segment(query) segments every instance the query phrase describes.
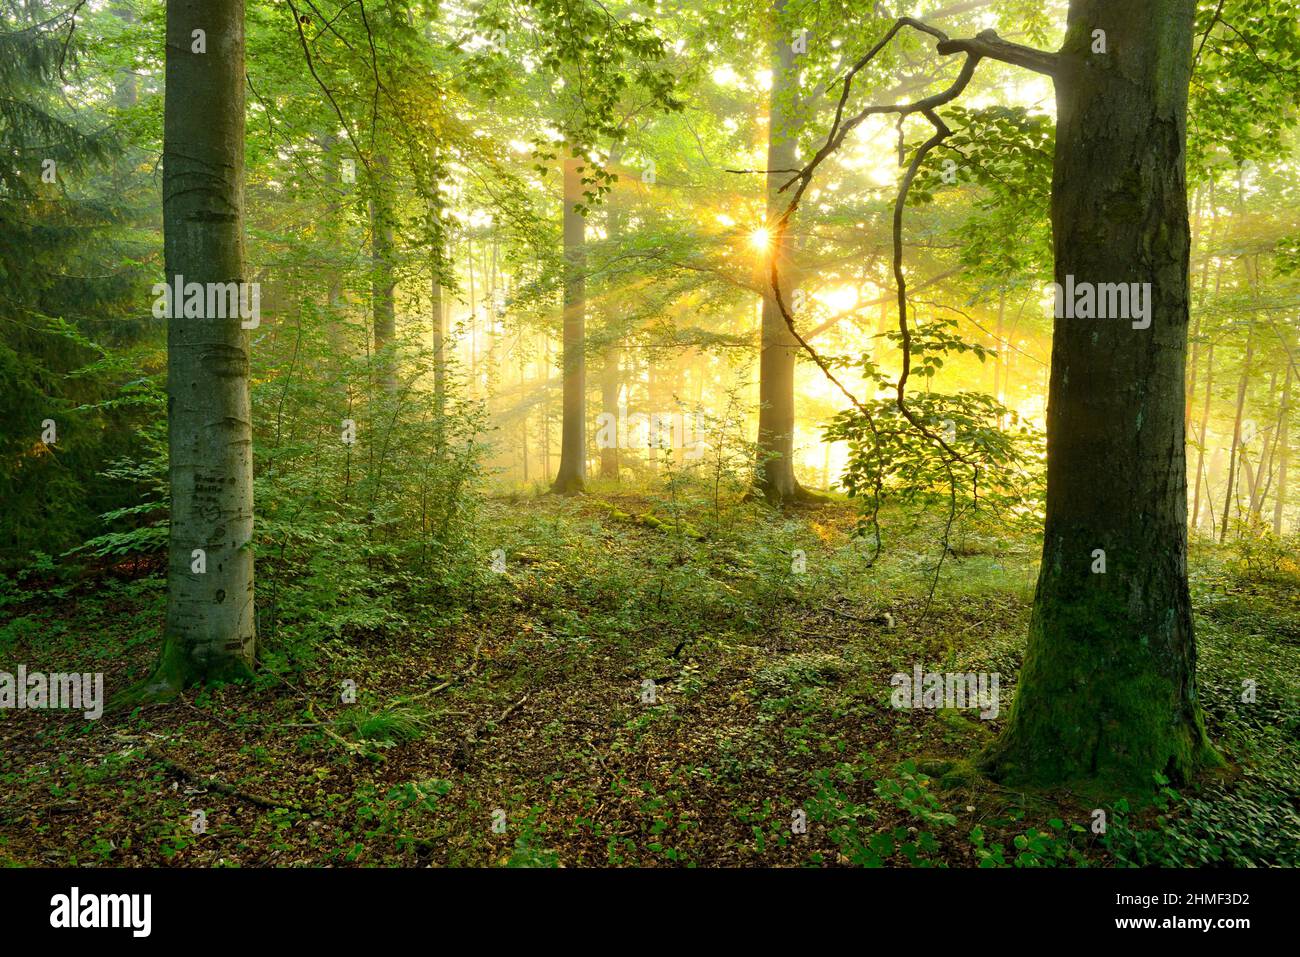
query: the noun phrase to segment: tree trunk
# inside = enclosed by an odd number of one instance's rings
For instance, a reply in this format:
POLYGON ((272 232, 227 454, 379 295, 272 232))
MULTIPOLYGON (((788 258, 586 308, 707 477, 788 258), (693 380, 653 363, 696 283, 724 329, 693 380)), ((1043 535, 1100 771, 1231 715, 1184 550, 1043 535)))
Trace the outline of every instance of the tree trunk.
POLYGON ((1206 737, 1195 677, 1196 655, 1186 565, 1185 367, 1189 314, 1189 235, 1185 175, 1185 125, 1195 0, 1072 0, 1056 89, 1058 118, 1052 199, 1056 281, 1150 283, 1151 326, 1139 330, 1125 319, 1055 319, 1047 422, 1048 480, 1043 556, 1017 695, 1005 731, 985 757, 986 769, 1006 782, 1056 785, 1085 780, 1104 791, 1151 787, 1153 771, 1181 779, 1216 756, 1206 737), (1090 54, 1093 29, 1105 29, 1109 53, 1090 54), (1098 550, 1104 550, 1105 574, 1097 573, 1098 550))
MULTIPOLYGON (((321 151, 322 161, 322 182, 327 199, 322 227, 324 241, 332 252, 335 248, 345 245, 344 230, 343 199, 346 189, 342 180, 338 137, 332 133, 325 133, 316 137, 316 142, 321 151)), ((328 265, 325 332, 332 354, 340 360, 346 357, 349 351, 345 325, 343 321, 344 307, 341 269, 328 265)))
POLYGON ((373 331, 376 357, 379 364, 381 385, 388 392, 396 391, 396 381, 394 281, 394 251, 392 198, 385 184, 387 163, 382 156, 375 160, 370 207, 371 229, 372 288, 373 331))
MULTIPOLYGON (((993 393, 999 404, 1005 404, 1005 392, 1002 374, 1003 364, 1003 357, 1008 348, 1004 341, 1005 291, 999 297, 994 349, 994 361, 993 365, 994 381, 993 393)), ((1006 416, 999 413, 997 425, 1000 431, 1007 428, 1006 416)))
POLYGON ((435 177, 430 189, 431 196, 428 205, 429 227, 428 233, 430 272, 430 306, 431 344, 433 357, 435 430, 435 446, 441 450, 445 440, 445 421, 447 390, 447 363, 445 350, 446 324, 442 278, 450 269, 450 265, 442 220, 442 205, 438 197, 438 177, 442 170, 440 161, 436 157, 431 165, 435 177))
MULTIPOLYGON (((621 350, 617 341, 608 346, 603 362, 601 377, 601 404, 603 413, 613 416, 616 423, 619 415, 618 402, 620 387, 620 372, 621 350)), ((616 442, 608 447, 602 447, 600 451, 600 474, 602 478, 617 480, 619 476, 619 450, 616 442)))
MULTIPOLYGON (((618 402, 620 389, 621 333, 619 337, 610 337, 605 350, 600 379, 602 413, 614 416, 616 423, 619 415, 618 402)), ((623 213, 616 194, 611 193, 608 200, 607 213, 607 238, 611 248, 617 249, 617 245, 622 236, 623 213)), ((600 474, 602 478, 617 480, 619 476, 619 445, 615 441, 611 446, 600 448, 600 474)), ((607 310, 607 323, 614 326, 618 321, 613 310, 607 310)), ((611 164, 617 162, 621 154, 617 148, 611 152, 611 164)))
POLYGON ((1221 520, 1220 544, 1225 543, 1229 525, 1236 482, 1237 462, 1241 445, 1243 416, 1250 368, 1253 360, 1254 342, 1254 324, 1252 320, 1248 330, 1247 344, 1241 376, 1239 380, 1237 402, 1235 411, 1233 435, 1229 455, 1224 509, 1221 520))
POLYGON ((521 422, 521 441, 522 481, 526 485, 529 480, 528 411, 528 404, 526 384, 526 365, 524 353, 524 335, 521 329, 519 340, 519 380, 522 411, 521 422))
MULTIPOLYGON (((113 104, 115 108, 124 110, 133 108, 138 102, 138 84, 136 75, 130 67, 125 67, 117 72, 114 81, 114 89, 113 104)), ((112 5, 112 13, 128 30, 136 25, 136 19, 133 9, 119 0, 112 5)))
POLYGON ((439 273, 440 266, 438 252, 435 247, 435 256, 431 281, 431 313, 434 386, 434 406, 436 419, 435 432, 436 445, 441 448, 445 440, 446 384, 445 323, 442 286, 439 273))
POLYGON ((1278 485, 1274 506, 1273 525, 1274 534, 1280 537, 1282 533, 1287 487, 1287 476, 1289 453, 1289 422, 1292 373, 1292 365, 1288 362, 1283 390, 1281 411, 1279 416, 1278 429, 1279 454, 1278 485))
POLYGON ((564 284, 563 325, 563 391, 560 464, 552 490, 565 495, 582 491, 585 483, 586 469, 585 386, 585 218, 574 206, 583 202, 583 188, 579 168, 588 161, 570 157, 564 161, 563 214, 564 284))
MULTIPOLYGON (((187 318, 175 301, 168 322, 168 423, 171 496, 167 606, 163 652, 154 673, 141 690, 145 697, 165 697, 190 684, 246 676, 255 663, 252 446, 249 388, 249 338, 238 313, 229 318, 187 318)), ((182 275, 186 284, 242 282, 247 278, 243 244, 244 116, 244 0, 167 0, 163 200, 165 271, 169 282, 182 275), (205 30, 206 53, 192 53, 194 30, 205 30)))
POLYGON ((543 364, 544 376, 542 392, 541 417, 542 421, 541 444, 542 467, 543 479, 550 474, 552 457, 550 437, 551 433, 551 416, 550 411, 551 389, 550 381, 552 364, 551 339, 550 335, 543 335, 543 364))
MULTIPOLYGON (((794 376, 798 344, 790 331, 773 296, 769 292, 763 297, 761 326, 758 441, 759 475, 755 486, 770 502, 802 497, 803 492, 795 477, 793 461, 795 421, 794 376)), ((791 177, 789 170, 798 168, 796 127, 790 104, 799 80, 790 38, 778 33, 773 39, 774 46, 772 82, 769 101, 767 165, 767 222, 774 223, 788 204, 788 195, 777 192, 791 177)), ((779 245, 775 243, 761 255, 778 257, 783 299, 789 309, 796 284, 790 254, 795 244, 786 236, 779 245)), ((780 25, 786 0, 774 0, 774 21, 780 25)))
POLYGON ((1213 383, 1215 343, 1211 341, 1207 350, 1205 396, 1199 428, 1200 446, 1198 451, 1192 514, 1190 524, 1192 530, 1196 531, 1200 526, 1201 491, 1208 440, 1208 425, 1213 383))

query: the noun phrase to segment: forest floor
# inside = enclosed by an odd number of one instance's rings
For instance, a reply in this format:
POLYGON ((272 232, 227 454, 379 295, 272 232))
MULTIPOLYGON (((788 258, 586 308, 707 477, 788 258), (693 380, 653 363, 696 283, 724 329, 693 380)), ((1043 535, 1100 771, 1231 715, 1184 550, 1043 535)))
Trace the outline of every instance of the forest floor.
MULTIPOLYGON (((868 564, 869 544, 852 536, 856 506, 838 498, 777 514, 755 505, 684 505, 598 486, 582 497, 503 495, 484 502, 474 540, 485 568, 500 548, 505 571, 481 573, 457 600, 317 621, 288 615, 264 637, 263 667, 255 682, 189 692, 173 703, 107 713, 97 722, 53 711, 0 711, 0 864, 45 866, 428 865, 596 866, 1300 864, 1300 570, 1292 559, 1198 546, 1191 557, 1202 693, 1211 735, 1230 761, 1229 771, 1182 787, 1165 786, 1140 807, 1072 794, 1011 792, 970 773, 968 761, 1006 722, 1023 651, 1039 545, 1029 536, 968 525, 957 536, 929 602, 936 552, 896 544, 939 540, 935 526, 896 519, 880 561, 868 564), (924 670, 999 674, 999 717, 981 721, 977 709, 894 710, 890 677, 924 670), (1255 702, 1240 701, 1246 681, 1255 681, 1255 702), (356 703, 341 699, 355 681, 356 703)), ((0 582, 0 670, 103 671, 109 696, 144 676, 158 649, 165 590, 156 566, 145 563, 63 579, 0 582)), ((293 574, 259 558, 259 575, 293 574)))

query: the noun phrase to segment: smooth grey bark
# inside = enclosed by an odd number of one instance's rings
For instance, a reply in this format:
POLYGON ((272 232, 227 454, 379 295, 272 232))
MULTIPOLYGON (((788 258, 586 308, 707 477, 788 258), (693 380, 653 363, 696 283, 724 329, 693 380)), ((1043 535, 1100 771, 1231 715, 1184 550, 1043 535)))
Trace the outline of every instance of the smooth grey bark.
POLYGON ((568 494, 583 491, 586 476, 585 377, 585 217, 574 207, 584 201, 580 168, 586 161, 570 157, 563 163, 563 234, 564 268, 563 324, 561 457, 557 475, 552 487, 553 492, 568 494))
POLYGON ((1058 119, 1052 197, 1056 281, 1150 283, 1152 322, 1146 330, 1119 319, 1055 319, 1047 421, 1048 479, 1043 552, 1026 653, 1007 728, 983 759, 986 769, 1003 781, 1057 785, 1077 781, 1107 792, 1152 788, 1153 771, 1181 779, 1217 758, 1206 737, 1196 681, 1196 653, 1186 566, 1185 366, 1189 318, 1189 233, 1185 170, 1186 118, 1195 0, 1072 0, 1055 80, 1058 119), (1091 52, 1097 29, 1107 36, 1107 53, 1091 52), (1097 549, 1105 552, 1105 573, 1097 573, 1097 549))
MULTIPOLYGON (((237 314, 229 318, 185 318, 175 306, 168 321, 168 424, 171 491, 167 605, 163 653, 153 674, 141 690, 148 697, 166 696, 191 683, 242 676, 251 671, 255 658, 252 449, 249 385, 249 335, 237 314), (195 573, 196 550, 201 550, 206 571, 195 573)), ((186 283, 242 282, 247 278, 243 239, 244 201, 244 0, 168 0, 166 7, 166 74, 163 158, 164 257, 167 280, 183 274, 186 283), (205 31, 206 53, 191 52, 195 30, 205 31)))
MULTIPOLYGON (((794 475, 795 400, 794 395, 795 360, 800 347, 787 325, 774 296, 767 291, 762 304, 759 384, 758 469, 756 488, 772 503, 805 495, 794 475)), ((769 112, 766 185, 768 222, 776 222, 789 202, 787 195, 778 192, 798 167, 796 126, 793 105, 798 78, 790 38, 776 35, 774 42, 769 112)), ((786 234, 779 244, 775 240, 765 254, 778 258, 783 300, 790 304, 797 280, 790 254, 794 245, 786 234)), ((780 24, 787 0, 774 0, 774 20, 780 24)))

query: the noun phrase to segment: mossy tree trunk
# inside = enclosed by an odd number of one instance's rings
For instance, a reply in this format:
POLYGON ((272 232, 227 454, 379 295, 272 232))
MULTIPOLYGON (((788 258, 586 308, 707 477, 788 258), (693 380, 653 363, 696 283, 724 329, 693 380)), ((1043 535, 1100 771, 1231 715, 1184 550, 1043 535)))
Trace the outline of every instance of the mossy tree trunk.
POLYGON ((1058 117, 1052 204, 1056 282, 1150 283, 1152 323, 1144 330, 1123 319, 1056 319, 1047 417, 1048 481, 1045 538, 1028 646, 1007 728, 985 758, 986 768, 1003 781, 1054 785, 1084 781, 1108 791, 1151 786, 1153 771, 1181 778, 1217 758, 1205 734, 1195 675, 1196 657, 1186 566, 1185 362, 1189 311, 1189 236, 1185 174, 1185 125, 1195 0, 1072 0, 1056 86, 1058 117), (1106 53, 1093 52, 1097 30, 1105 30, 1106 53))
MULTIPOLYGON (((153 675, 138 692, 144 697, 165 697, 190 684, 248 675, 255 659, 252 450, 249 386, 249 332, 241 328, 239 313, 229 318, 186 318, 175 302, 168 323, 168 417, 171 491, 167 606, 163 653, 153 675)), ((166 8, 166 76, 163 161, 164 256, 167 281, 183 274, 186 284, 241 282, 247 278, 243 244, 244 116, 244 0, 168 0, 166 8), (202 30, 207 52, 195 52, 195 31, 202 30)))

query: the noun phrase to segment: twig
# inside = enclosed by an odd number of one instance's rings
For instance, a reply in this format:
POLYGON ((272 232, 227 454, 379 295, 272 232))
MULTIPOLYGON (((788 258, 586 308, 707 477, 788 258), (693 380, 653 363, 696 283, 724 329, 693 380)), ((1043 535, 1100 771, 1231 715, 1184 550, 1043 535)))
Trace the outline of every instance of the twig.
POLYGON ((206 776, 190 769, 152 747, 148 746, 142 750, 150 757, 177 775, 220 793, 237 798, 267 809, 277 809, 284 808, 319 817, 321 812, 294 803, 266 798, 243 790, 213 777, 206 776))

